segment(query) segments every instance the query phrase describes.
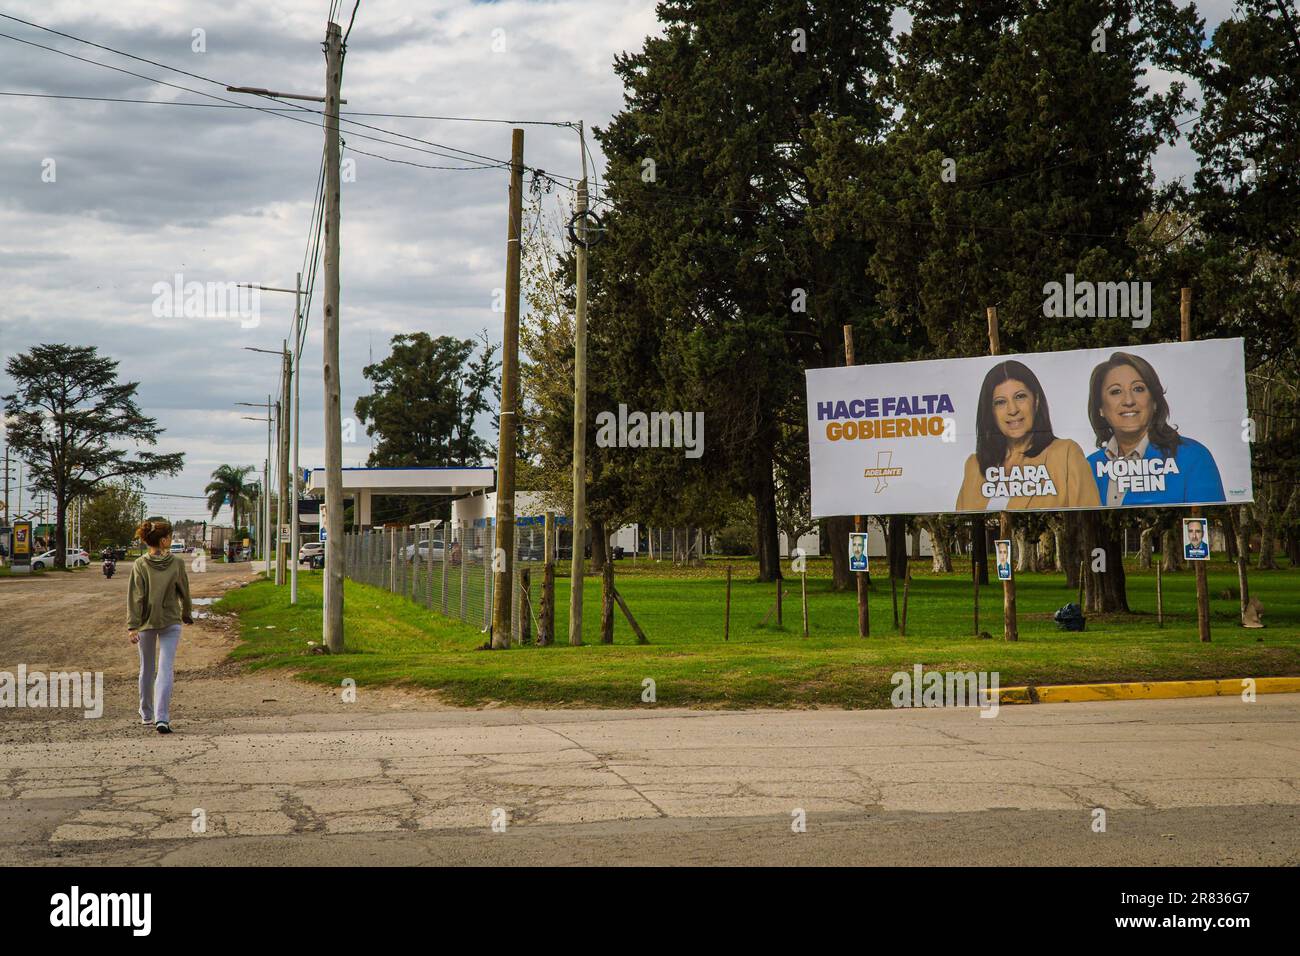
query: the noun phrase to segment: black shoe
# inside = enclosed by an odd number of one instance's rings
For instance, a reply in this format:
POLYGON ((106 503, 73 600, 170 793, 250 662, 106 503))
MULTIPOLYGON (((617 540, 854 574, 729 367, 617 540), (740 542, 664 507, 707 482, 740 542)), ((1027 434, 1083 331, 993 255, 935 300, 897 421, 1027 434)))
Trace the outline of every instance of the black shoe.
POLYGON ((172 733, 169 722, 165 721, 158 721, 156 724, 156 729, 159 734, 168 734, 172 733))

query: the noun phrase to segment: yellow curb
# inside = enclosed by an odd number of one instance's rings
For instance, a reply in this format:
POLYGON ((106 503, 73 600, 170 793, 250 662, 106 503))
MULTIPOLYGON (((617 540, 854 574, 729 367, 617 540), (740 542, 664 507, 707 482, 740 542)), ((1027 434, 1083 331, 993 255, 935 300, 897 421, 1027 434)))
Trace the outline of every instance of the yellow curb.
POLYGON ((1000 689, 1000 704, 1031 703, 1053 703, 1118 700, 1169 699, 1214 696, 1239 696, 1245 688, 1245 680, 1253 680, 1255 693, 1300 693, 1300 677, 1263 677, 1253 678, 1132 683, 1116 683, 1014 687, 1000 689))
POLYGON ((1029 704, 1034 702, 1032 696, 1032 689, 1028 687, 1012 687, 1008 688, 1000 688, 999 693, 999 704, 1029 704))

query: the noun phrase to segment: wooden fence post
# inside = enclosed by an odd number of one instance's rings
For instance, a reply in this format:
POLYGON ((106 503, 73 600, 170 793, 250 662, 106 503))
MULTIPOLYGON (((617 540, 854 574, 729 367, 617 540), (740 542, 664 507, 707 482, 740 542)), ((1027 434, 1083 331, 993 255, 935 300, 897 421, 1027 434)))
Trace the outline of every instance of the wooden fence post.
POLYGON ((729 640, 729 624, 730 618, 731 596, 732 565, 728 565, 726 571, 727 571, 726 582, 726 597, 724 623, 724 642, 729 640))
POLYGON ((612 558, 607 555, 602 574, 601 644, 613 644, 614 608, 614 579, 612 558))

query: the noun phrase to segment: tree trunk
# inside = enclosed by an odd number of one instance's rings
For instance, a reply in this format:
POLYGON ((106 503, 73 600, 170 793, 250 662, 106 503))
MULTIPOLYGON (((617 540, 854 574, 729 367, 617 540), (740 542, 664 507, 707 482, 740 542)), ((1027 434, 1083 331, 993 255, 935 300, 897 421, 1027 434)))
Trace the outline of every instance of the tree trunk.
POLYGON ((1040 532, 1038 543, 1038 565, 1036 571, 1045 572, 1053 568, 1056 560, 1055 547, 1055 539, 1053 531, 1049 528, 1040 532))
POLYGON ((1236 509, 1229 507, 1223 508, 1220 516, 1223 522, 1226 554, 1231 563, 1236 566, 1239 555, 1238 544, 1238 538, 1236 532, 1236 509))
POLYGON ((1083 512, 1081 534, 1086 581, 1085 592, 1086 611, 1094 613, 1123 611, 1128 612, 1122 538, 1115 520, 1096 511, 1083 512), (1093 570, 1098 563, 1097 557, 1101 557, 1100 570, 1093 570), (1094 557, 1099 548, 1101 554, 1094 557))
POLYGON ((936 573, 951 573, 953 569, 951 557, 953 539, 951 526, 940 516, 921 520, 930 537, 932 553, 932 570, 936 573))
POLYGON ((1152 566, 1153 539, 1157 529, 1154 525, 1144 525, 1140 531, 1137 564, 1140 570, 1150 570, 1152 566))
POLYGON ((759 468, 756 475, 755 500, 758 541, 759 581, 770 582, 782 577, 779 556, 779 538, 775 499, 775 491, 770 460, 759 468))
POLYGON ((1274 522, 1271 513, 1261 521, 1259 558, 1257 566, 1259 570, 1277 570, 1278 566, 1274 555, 1276 539, 1274 522))
POLYGON ((1067 512, 1062 515, 1059 548, 1059 560, 1068 588, 1077 589, 1079 585, 1079 567, 1084 555, 1081 545, 1081 514, 1076 512, 1067 512))
POLYGON ((988 563, 988 548, 986 522, 985 516, 977 516, 971 520, 971 555, 979 585, 985 585, 989 584, 988 563))
POLYGON ((60 570, 66 567, 67 548, 66 541, 66 501, 60 496, 56 501, 56 527, 54 547, 55 551, 55 567, 60 570))
POLYGON ((832 561, 834 587, 835 591, 845 591, 855 586, 853 576, 848 567, 848 538, 852 525, 852 518, 840 516, 824 519, 824 534, 832 561))
POLYGON ((907 520, 905 516, 891 515, 888 520, 888 565, 892 576, 900 581, 906 579, 908 567, 906 532, 907 520))
POLYGON ((1183 562, 1181 544, 1181 540, 1173 528, 1165 527, 1161 532, 1161 569, 1165 572, 1180 572, 1183 568, 1183 562))
POLYGON ((591 568, 593 572, 603 572, 607 558, 607 537, 605 531, 605 521, 593 519, 590 524, 591 534, 591 568))
POLYGON ((1028 572, 1032 566, 1029 541, 1027 530, 1022 527, 1013 528, 1013 545, 1016 555, 1016 573, 1028 572))

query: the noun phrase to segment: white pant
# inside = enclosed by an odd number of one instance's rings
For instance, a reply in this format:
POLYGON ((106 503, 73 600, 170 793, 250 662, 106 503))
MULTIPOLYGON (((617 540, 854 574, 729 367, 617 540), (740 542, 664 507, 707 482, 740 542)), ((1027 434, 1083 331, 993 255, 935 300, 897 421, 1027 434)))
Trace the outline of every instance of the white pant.
POLYGON ((181 632, 181 624, 175 624, 166 628, 139 631, 140 675, 139 679, 140 701, 139 714, 144 721, 169 722, 169 708, 173 685, 174 662, 181 632))

